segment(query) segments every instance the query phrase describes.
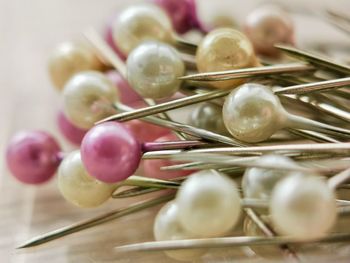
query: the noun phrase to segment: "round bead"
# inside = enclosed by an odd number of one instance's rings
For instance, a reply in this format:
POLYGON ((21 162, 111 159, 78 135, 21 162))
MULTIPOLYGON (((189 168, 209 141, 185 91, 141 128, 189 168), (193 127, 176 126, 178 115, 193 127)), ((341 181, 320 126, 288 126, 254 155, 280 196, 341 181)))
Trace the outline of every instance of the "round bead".
POLYGON ((270 6, 264 6, 257 9, 250 13, 246 18, 244 28, 247 35, 252 42, 255 49, 258 53, 270 56, 275 56, 279 55, 278 50, 273 46, 279 43, 290 44, 294 44, 294 32, 292 19, 290 18, 289 14, 277 6, 268 5, 270 6))
MULTIPOLYGON (((246 170, 242 179, 242 189, 245 197, 250 198, 265 199, 269 199, 272 192, 276 184, 282 179, 289 175, 292 171, 284 170, 257 168, 250 168, 246 170)), ((256 163, 259 164, 269 165, 273 166, 277 164, 286 166, 287 167, 296 167, 297 165, 289 158, 284 156, 272 155, 267 155, 260 158, 256 163)))
POLYGON ((117 88, 118 92, 120 96, 120 101, 124 104, 132 106, 141 102, 142 102, 142 99, 139 94, 135 92, 126 79, 125 79, 116 71, 115 70, 107 72, 107 76, 117 88))
POLYGON ((288 177, 279 182, 275 187, 271 196, 270 205, 272 220, 278 233, 306 240, 310 240, 322 237, 331 229, 335 222, 337 214, 336 203, 335 196, 331 188, 329 188, 326 182, 323 178, 315 176, 305 176, 301 174, 296 174, 288 177))
POLYGON ((54 51, 50 57, 48 67, 51 80, 54 85, 57 89, 62 90, 66 82, 74 75, 79 72, 89 70, 97 70, 101 68, 102 64, 94 54, 91 49, 81 44, 75 43, 67 42, 58 46, 54 51))
POLYGON ((177 78, 183 76, 185 71, 185 67, 183 62, 180 57, 179 53, 171 46, 163 43, 152 41, 147 41, 142 44, 132 51, 127 60, 127 75, 130 85, 143 97, 156 99, 169 97, 176 93, 180 87, 182 81, 177 78))
MULTIPOLYGON (((181 163, 167 159, 148 159, 150 160, 145 160, 143 161, 143 165, 144 175, 151 178, 157 178, 165 180, 186 176, 192 173, 193 173, 193 171, 185 170, 177 170, 171 171, 161 170, 161 166, 162 167, 173 165, 181 163)), ((179 139, 172 133, 161 137, 154 141, 156 142, 175 141, 179 139)))
POLYGON ((170 133, 172 131, 167 128, 166 128, 148 123, 141 120, 136 119, 123 123, 130 131, 131 131, 135 138, 137 138, 139 142, 143 143, 146 142, 152 142, 156 140, 160 137, 164 136, 170 133))
POLYGON ((76 75, 66 84, 63 92, 64 112, 71 122, 76 126, 83 129, 88 129, 92 127, 96 121, 98 121, 114 113, 115 113, 111 105, 113 103, 118 100, 118 95, 117 90, 113 84, 104 74, 97 72, 90 71, 88 72, 83 72, 76 75))
POLYGON ((7 164, 9 169, 14 176, 20 181, 27 184, 39 184, 48 181, 55 173, 60 161, 60 154, 61 150, 56 140, 48 133, 41 131, 28 131, 26 132, 20 132, 12 138, 7 148, 6 154, 7 164))
POLYGON ((79 146, 83 138, 87 131, 88 130, 82 129, 77 127, 68 120, 65 115, 62 111, 59 111, 57 117, 57 124, 61 132, 65 137, 68 140, 72 143, 79 146))
POLYGON ((200 104, 190 113, 189 118, 189 124, 196 127, 203 129, 208 130, 212 132, 224 135, 228 135, 229 133, 226 128, 223 121, 222 111, 221 107, 215 104, 211 103, 204 103, 200 104))
POLYGON ((99 206, 110 198, 115 186, 110 184, 106 184, 97 180, 88 174, 82 162, 79 150, 72 152, 66 156, 59 167, 58 172, 58 187, 61 193, 66 200, 75 205, 83 208, 94 207, 99 206))
POLYGON ((242 141, 251 143, 260 142, 266 140, 283 126, 285 116, 284 110, 280 102, 270 89, 260 84, 252 83, 241 85, 241 86, 231 92, 226 98, 223 108, 223 117, 225 125, 229 132, 236 138, 242 141))
MULTIPOLYGON (((254 50, 252 45, 246 36, 237 30, 229 28, 219 28, 221 29, 216 29, 207 34, 198 47, 196 55, 196 64, 199 72, 208 72, 229 70, 238 69, 256 66, 258 62, 255 55, 254 50)), ((242 82, 242 80, 234 80, 213 82, 213 86, 220 88, 228 88, 242 82)))
POLYGON ((173 30, 171 21, 165 12, 157 6, 153 4, 140 4, 138 5, 130 6, 120 13, 113 23, 113 38, 114 42, 123 53, 127 55, 136 47, 146 40, 158 40, 162 42, 171 43, 173 42, 173 30))
MULTIPOLYGON (((186 231, 180 223, 178 219, 178 207, 176 203, 172 201, 163 206, 156 216, 153 229, 154 236, 157 241, 174 240, 178 240, 196 238, 196 236, 186 231)), ((168 256, 177 260, 184 261, 192 261, 198 258, 205 253, 205 249, 189 249, 185 250, 181 250, 165 251, 168 256)))
POLYGON ((106 42, 123 61, 126 61, 126 57, 120 49, 116 44, 114 41, 113 36, 113 22, 115 18, 108 21, 108 22, 105 29, 105 33, 104 37, 106 42))
POLYGON ((231 179, 215 171, 208 170, 204 170, 193 174, 181 185, 176 197, 179 213, 179 219, 184 228, 191 233, 205 237, 211 237, 224 235, 233 228, 238 221, 241 213, 240 199, 237 187, 231 179))
POLYGON ((96 126, 89 130, 82 141, 81 150, 82 159, 86 168, 90 175, 103 182, 109 183, 113 183, 121 181, 132 175, 138 167, 142 153, 140 144, 125 126, 119 123, 113 122, 108 122, 96 126))

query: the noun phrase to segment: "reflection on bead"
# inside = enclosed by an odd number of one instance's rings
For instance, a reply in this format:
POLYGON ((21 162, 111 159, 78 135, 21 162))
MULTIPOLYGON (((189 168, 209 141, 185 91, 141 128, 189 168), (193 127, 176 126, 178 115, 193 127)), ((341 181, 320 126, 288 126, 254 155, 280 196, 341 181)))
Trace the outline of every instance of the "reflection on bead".
POLYGON ((57 124, 61 132, 65 137, 68 140, 72 143, 79 146, 83 138, 87 131, 88 130, 78 128, 68 120, 62 111, 59 111, 57 117, 57 124))
MULTIPOLYGON (((153 229, 154 236, 157 241, 172 240, 187 239, 196 238, 196 236, 186 231, 180 223, 178 219, 178 207, 176 203, 172 201, 163 206, 156 216, 153 229)), ((187 249, 189 250, 184 250, 164 251, 168 256, 175 259, 183 261, 192 261, 198 258, 205 253, 205 249, 187 249)))
POLYGON ((84 138, 81 145, 81 151, 82 159, 86 168, 90 175, 103 182, 110 183, 115 183, 123 180, 132 175, 136 170, 140 162, 141 154, 141 148, 140 144, 130 132, 128 129, 121 124, 116 122, 107 122, 91 128, 84 138))
POLYGON ((301 174, 296 174, 288 177, 279 182, 275 187, 272 194, 270 204, 270 209, 272 218, 275 228, 278 233, 302 239, 309 240, 322 237, 331 229, 335 222, 337 214, 335 197, 333 192, 328 186, 324 178, 313 176, 305 176, 301 174))
POLYGON ((234 182, 223 174, 210 170, 204 170, 193 174, 184 182, 178 191, 176 198, 179 212, 179 219, 184 228, 188 231, 204 237, 209 237, 220 236, 225 234, 232 229, 239 220, 241 207, 240 204, 240 199, 237 188, 234 182))
POLYGON ((196 127, 207 130, 212 131, 212 132, 224 135, 228 135, 229 133, 226 128, 223 121, 222 111, 221 107, 215 104, 211 103, 203 103, 199 105, 191 112, 191 113, 189 117, 189 124, 196 127))
POLYGON ((225 125, 229 132, 236 138, 245 142, 259 142, 267 139, 279 129, 283 127, 282 126, 284 115, 285 111, 277 97, 266 87, 260 84, 253 83, 249 83, 240 86, 231 92, 226 98, 223 108, 223 117, 225 125))
POLYGON ((66 156, 59 167, 58 172, 58 187, 61 193, 66 200, 73 204, 77 206, 86 208, 91 207, 95 207, 102 204, 110 198, 115 186, 101 182, 90 176, 85 169, 81 160, 80 154, 79 150, 73 152, 66 156))
MULTIPOLYGON (((290 174, 291 172, 287 170, 264 169, 262 168, 250 168, 246 170, 242 179, 242 189, 245 197, 250 198, 269 199, 272 191, 276 184, 276 183, 290 174)), ((292 167, 298 166, 289 158, 284 156, 274 155, 267 155, 260 158, 257 162, 259 164, 269 165, 273 166, 277 164, 292 167)))
POLYGON ((252 42, 255 49, 258 53, 271 56, 276 56, 279 54, 278 50, 273 45, 280 43, 289 44, 293 44, 294 40, 294 32, 292 19, 290 18, 289 14, 277 6, 268 5, 259 8, 250 13, 246 18, 244 28, 247 35, 252 42))
POLYGON ((101 68, 101 63, 91 50, 87 47, 81 44, 66 42, 57 47, 49 58, 49 62, 48 67, 51 80, 57 89, 61 90, 69 79, 74 75, 79 72, 89 70, 97 70, 101 68))
POLYGON ((21 132, 15 135, 11 140, 7 148, 6 157, 8 167, 12 174, 20 181, 27 184, 38 184, 46 182, 53 177, 60 162, 60 147, 54 138, 48 133, 41 131, 29 131, 25 132, 21 132))
MULTIPOLYGON (((208 72, 229 70, 238 69, 256 66, 258 62, 251 43, 245 35, 238 31, 230 28, 223 28, 219 29, 216 29, 207 34, 198 47, 196 55, 196 63, 199 72, 208 72)), ((234 86, 243 81, 239 80, 233 80, 231 81, 223 81, 213 82, 214 87, 225 88, 234 86)))
POLYGON ((180 87, 181 81, 177 78, 184 75, 185 67, 183 62, 180 57, 179 53, 171 46, 163 43, 152 41, 147 41, 132 51, 127 60, 127 75, 130 85, 143 97, 156 99, 169 97, 176 93, 180 87))
POLYGON ((84 129, 88 129, 92 127, 95 122, 114 113, 111 107, 112 103, 118 100, 117 90, 111 81, 102 73, 91 71, 83 72, 76 75, 66 83, 63 93, 64 112, 71 122, 78 127, 84 129))
POLYGON ((113 38, 115 43, 125 55, 128 55, 133 49, 146 40, 158 40, 162 42, 170 43, 173 41, 172 34, 172 24, 166 13, 160 8, 152 4, 140 4, 138 5, 130 6, 120 13, 113 24, 113 38))

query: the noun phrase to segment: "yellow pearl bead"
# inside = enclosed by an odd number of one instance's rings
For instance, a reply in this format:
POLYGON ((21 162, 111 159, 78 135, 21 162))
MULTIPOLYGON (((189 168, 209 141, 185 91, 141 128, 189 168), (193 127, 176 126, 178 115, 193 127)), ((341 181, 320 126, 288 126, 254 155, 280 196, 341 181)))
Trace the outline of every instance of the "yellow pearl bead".
POLYGON ((58 90, 62 90, 66 82, 75 74, 82 71, 91 70, 97 70, 102 68, 102 64, 94 54, 92 50, 82 44, 67 42, 58 46, 51 55, 49 59, 48 67, 49 73, 51 80, 54 85, 58 90))
POLYGON ((112 28, 113 40, 121 51, 127 56, 133 49, 146 40, 157 40, 169 43, 173 42, 172 32, 173 32, 172 24, 166 13, 158 7, 152 4, 142 4, 138 5, 132 6, 124 10, 113 23, 112 28))
MULTIPOLYGON (((258 62, 252 45, 246 36, 240 32, 231 28, 222 28, 211 31, 203 40, 198 47, 196 55, 196 63, 199 72, 207 72, 231 70, 257 66, 258 62)), ((242 80, 236 80, 234 80, 213 82, 212 85, 218 88, 228 88, 242 83, 242 80)))
POLYGON ((115 185, 103 183, 90 176, 85 169, 82 163, 80 154, 79 150, 73 152, 66 156, 60 165, 58 171, 58 187, 61 193, 66 200, 73 204, 77 206, 86 208, 91 207, 95 207, 102 204, 110 198, 112 193, 115 189, 115 185))

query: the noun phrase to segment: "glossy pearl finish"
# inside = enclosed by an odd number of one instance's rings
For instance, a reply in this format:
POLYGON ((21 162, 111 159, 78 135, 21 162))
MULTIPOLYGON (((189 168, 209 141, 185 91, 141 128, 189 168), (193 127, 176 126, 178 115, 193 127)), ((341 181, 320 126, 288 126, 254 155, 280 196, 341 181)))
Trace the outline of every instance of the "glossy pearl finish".
POLYGON ((260 84, 253 83, 249 83, 240 86, 229 94, 226 98, 223 108, 223 118, 226 127, 232 136, 242 141, 251 143, 260 142, 266 140, 278 130, 283 127, 287 115, 279 100, 270 89, 260 84))
MULTIPOLYGON (((156 216, 154 223, 153 230, 154 236, 156 241, 175 240, 196 238, 196 236, 186 231, 181 224, 178 219, 178 207, 176 203, 172 201, 163 206, 156 216)), ((190 249, 188 250, 182 250, 164 251, 168 256, 177 260, 184 261, 192 261, 199 258, 202 254, 206 253, 204 249, 190 249)))
POLYGON ((93 51, 86 46, 82 44, 74 43, 70 42, 66 42, 61 44, 54 50, 49 59, 48 65, 48 69, 51 80, 54 85, 58 90, 62 90, 67 81, 74 75, 79 72, 83 71, 92 70, 97 70, 101 68, 102 64, 94 54, 93 51))
POLYGON ((212 103, 202 103, 197 106, 190 114, 189 119, 189 124, 196 127, 203 129, 208 130, 212 132, 224 135, 228 135, 229 133, 226 128, 223 119, 222 111, 222 107, 212 103))
POLYGON ((111 106, 111 104, 118 100, 118 95, 117 90, 114 85, 104 74, 93 71, 89 71, 87 72, 83 72, 76 75, 66 84, 63 92, 64 112, 70 121, 76 126, 83 129, 88 129, 92 127, 96 121, 115 113, 111 106))
MULTIPOLYGON (((248 168, 245 172, 242 181, 242 189, 245 197, 249 198, 266 199, 268 200, 276 184, 282 179, 291 174, 291 171, 285 170, 266 169, 260 168, 248 168)), ((297 167, 297 164, 289 158, 284 156, 272 155, 267 155, 260 158, 256 163, 261 164, 275 166, 276 164, 281 165, 288 167, 297 167)))
POLYGON ((224 175, 212 170, 204 170, 193 174, 185 181, 177 192, 176 201, 178 205, 179 220, 185 229, 190 232, 203 237, 212 237, 225 235, 229 231, 235 226, 239 219, 241 211, 240 200, 238 190, 234 182, 229 178, 224 175))
POLYGON ((252 11, 246 18, 244 26, 245 32, 249 38, 251 40, 256 51, 261 54, 271 56, 279 56, 279 51, 273 46, 276 44, 294 44, 294 29, 293 22, 291 18, 287 12, 277 6, 269 5, 268 6, 264 6, 252 11))
POLYGON ((77 145, 81 145, 80 144, 83 138, 87 131, 88 130, 78 128, 68 120, 62 111, 59 111, 57 115, 57 124, 59 128, 59 129, 66 139, 73 144, 77 145))
POLYGON ((132 51, 127 60, 127 77, 130 84, 138 94, 145 98, 150 98, 157 99, 169 97, 176 93, 179 89, 182 82, 178 77, 183 76, 185 71, 184 63, 181 59, 179 54, 172 46, 159 42, 149 41, 142 44, 132 51))
POLYGON ((116 122, 107 122, 93 127, 85 136, 81 145, 81 151, 82 159, 86 168, 90 175, 103 182, 110 183, 115 183, 124 180, 133 174, 138 167, 142 153, 140 144, 130 132, 128 129, 121 124, 116 122))
POLYGON ((157 40, 162 42, 171 43, 173 42, 172 32, 173 30, 171 21, 165 12, 159 7, 153 4, 141 4, 128 7, 120 13, 113 23, 112 28, 113 38, 114 42, 123 53, 123 54, 127 55, 135 48, 143 42, 147 40, 157 40))
POLYGON ((60 158, 59 155, 61 150, 56 140, 48 133, 41 131, 27 131, 25 132, 20 132, 13 137, 7 147, 6 156, 7 165, 11 173, 20 181, 27 184, 38 184, 46 182, 53 177, 60 162, 60 158))
MULTIPOLYGON (((229 28, 220 28, 212 31, 206 35, 198 47, 196 55, 196 64, 199 72, 208 72, 229 70, 238 69, 256 66, 258 62, 257 61, 254 50, 252 45, 246 36, 237 30, 229 28)), ((234 86, 242 82, 242 80, 236 80, 212 82, 214 86, 220 88, 226 88, 234 86)))
POLYGON ((101 182, 97 180, 88 174, 82 163, 79 150, 73 152, 66 156, 59 167, 58 172, 58 187, 61 193, 66 200, 75 205, 81 207, 86 208, 99 206, 110 198, 115 186, 101 182))
POLYGON ((276 186, 272 194, 270 202, 270 209, 273 222, 276 230, 279 234, 286 235, 306 240, 310 240, 322 237, 331 229, 335 222, 337 215, 336 202, 335 197, 333 192, 322 177, 312 176, 304 176, 300 174, 296 174, 288 177, 279 182, 276 186))

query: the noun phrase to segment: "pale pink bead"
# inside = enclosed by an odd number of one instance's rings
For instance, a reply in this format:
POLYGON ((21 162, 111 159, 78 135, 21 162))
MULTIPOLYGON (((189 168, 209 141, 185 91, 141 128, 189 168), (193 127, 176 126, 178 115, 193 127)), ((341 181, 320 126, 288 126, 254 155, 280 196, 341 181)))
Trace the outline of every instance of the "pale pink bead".
MULTIPOLYGON (((154 178, 165 179, 172 179, 178 177, 186 176, 194 172, 189 170, 185 171, 186 170, 170 171, 162 170, 159 168, 166 166, 174 165, 175 164, 179 164, 179 162, 172 161, 167 159, 152 159, 147 160, 144 160, 143 163, 144 175, 148 177, 154 178)), ((168 134, 168 135, 161 137, 156 140, 156 142, 173 141, 178 140, 178 138, 173 134, 168 134)))
POLYGON ((112 26, 114 18, 109 20, 107 24, 105 30, 105 40, 109 45, 122 60, 125 61, 127 57, 118 47, 114 41, 113 39, 112 30, 112 26))
POLYGON ((65 138, 73 144, 78 145, 80 145, 83 138, 87 131, 88 130, 82 129, 77 127, 68 120, 62 111, 59 111, 57 117, 57 124, 61 133, 63 134, 65 138))
POLYGON ((60 155, 61 150, 60 147, 54 138, 48 133, 41 131, 28 131, 24 132, 21 132, 15 135, 11 140, 7 148, 6 156, 8 168, 15 177, 21 182, 29 184, 39 184, 47 181, 54 175, 61 160, 60 155))
POLYGON ((170 129, 151 124, 140 120, 135 119, 124 123, 124 124, 133 134, 141 143, 146 142, 152 142, 158 138, 162 136, 164 136, 170 133, 170 129))

